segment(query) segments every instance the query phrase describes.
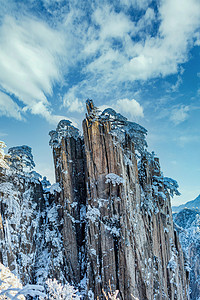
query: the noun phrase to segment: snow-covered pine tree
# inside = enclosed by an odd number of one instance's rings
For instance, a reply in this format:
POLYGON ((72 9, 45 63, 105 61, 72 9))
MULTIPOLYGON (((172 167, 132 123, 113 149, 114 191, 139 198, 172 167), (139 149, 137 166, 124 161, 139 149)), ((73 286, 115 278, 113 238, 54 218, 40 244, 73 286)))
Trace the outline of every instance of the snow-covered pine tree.
POLYGON ((35 164, 33 160, 32 150, 31 147, 27 146, 28 145, 24 145, 22 146, 18 146, 10 148, 9 147, 8 154, 11 156, 8 158, 9 164, 10 162, 10 167, 19 171, 24 171, 28 170, 28 171, 32 170, 35 166, 35 164))

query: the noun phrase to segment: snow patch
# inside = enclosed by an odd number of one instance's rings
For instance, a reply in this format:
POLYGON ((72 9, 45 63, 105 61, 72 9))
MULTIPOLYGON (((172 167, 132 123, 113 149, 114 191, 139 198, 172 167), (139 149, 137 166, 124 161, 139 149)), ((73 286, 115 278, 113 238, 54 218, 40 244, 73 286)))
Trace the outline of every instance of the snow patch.
POLYGON ((106 179, 105 183, 110 183, 114 186, 118 185, 126 183, 125 182, 125 181, 122 177, 118 175, 113 173, 110 173, 106 175, 106 179))
POLYGON ((100 213, 99 209, 95 208, 92 208, 89 204, 88 208, 88 212, 87 210, 86 216, 90 221, 94 222, 100 217, 100 213))
POLYGON ((51 185, 50 190, 50 194, 55 194, 55 192, 56 192, 60 193, 61 191, 61 189, 59 183, 53 183, 55 184, 51 185))

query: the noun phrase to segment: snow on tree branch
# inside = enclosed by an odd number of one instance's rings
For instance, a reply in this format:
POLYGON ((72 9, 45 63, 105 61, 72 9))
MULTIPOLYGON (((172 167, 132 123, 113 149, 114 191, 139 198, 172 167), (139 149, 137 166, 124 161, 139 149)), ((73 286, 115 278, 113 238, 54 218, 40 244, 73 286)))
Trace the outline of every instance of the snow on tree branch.
POLYGON ((32 150, 31 147, 24 145, 22 146, 18 146, 10 148, 9 147, 8 153, 10 156, 9 160, 11 167, 11 168, 15 169, 19 171, 23 171, 24 169, 24 168, 29 170, 29 171, 33 169, 35 166, 35 164, 33 160, 32 150))
POLYGON ((147 148, 147 143, 145 138, 147 134, 147 130, 143 127, 137 123, 128 121, 126 117, 122 116, 122 115, 111 108, 106 108, 102 113, 100 117, 103 120, 109 120, 112 124, 112 130, 114 134, 117 130, 117 132, 116 136, 120 136, 119 132, 128 134, 131 139, 134 142, 135 148, 141 155, 147 148))
POLYGON ((50 139, 49 145, 54 148, 59 147, 62 138, 68 137, 72 137, 76 139, 80 136, 80 133, 78 129, 72 125, 72 122, 68 120, 61 120, 58 124, 56 130, 49 131, 50 139))
POLYGON ((46 282, 47 286, 47 290, 49 295, 48 299, 51 300, 80 300, 82 297, 77 295, 77 290, 72 286, 68 283, 63 286, 62 284, 58 283, 59 282, 55 279, 48 279, 46 282))
POLYGON ((170 196, 174 197, 172 196, 176 195, 178 196, 182 194, 178 191, 179 186, 176 180, 173 179, 168 177, 164 177, 163 180, 164 186, 168 191, 170 195, 170 196))

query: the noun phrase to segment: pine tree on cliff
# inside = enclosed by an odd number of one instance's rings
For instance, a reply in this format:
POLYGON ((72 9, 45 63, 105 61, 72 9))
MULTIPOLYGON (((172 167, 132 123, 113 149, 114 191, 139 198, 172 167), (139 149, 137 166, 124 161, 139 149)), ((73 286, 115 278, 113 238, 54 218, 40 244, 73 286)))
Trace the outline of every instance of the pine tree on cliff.
POLYGON ((35 164, 33 160, 32 150, 31 147, 24 145, 22 146, 18 146, 10 148, 9 147, 8 153, 10 156, 8 159, 9 163, 11 168, 20 171, 24 171, 28 170, 28 171, 32 170, 35 166, 35 164))

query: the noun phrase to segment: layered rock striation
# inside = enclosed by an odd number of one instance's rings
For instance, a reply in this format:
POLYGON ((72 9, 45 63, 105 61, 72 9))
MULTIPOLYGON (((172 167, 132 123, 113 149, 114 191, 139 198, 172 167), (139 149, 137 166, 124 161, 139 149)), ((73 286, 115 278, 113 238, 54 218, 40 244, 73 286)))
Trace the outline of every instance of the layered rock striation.
POLYGON ((53 152, 55 168, 56 180, 61 188, 60 197, 57 199, 60 206, 60 213, 63 223, 61 233, 63 238, 65 267, 65 275, 67 280, 76 285, 80 284, 81 280, 84 278, 85 270, 85 218, 86 196, 85 164, 85 156, 83 139, 80 135, 78 129, 74 128, 68 120, 62 120, 58 125, 56 131, 51 131, 50 134, 51 138, 50 145, 53 146, 53 152))
POLYGON ((64 251, 64 267, 66 279, 80 288, 85 295, 85 299, 103 299, 103 291, 109 291, 109 286, 114 290, 119 290, 119 298, 125 300, 133 299, 132 295, 141 299, 188 299, 188 272, 184 267, 184 258, 177 235, 174 230, 171 210, 170 197, 174 193, 178 193, 176 181, 162 176, 160 169, 159 161, 154 154, 148 152, 145 138, 147 131, 141 126, 128 120, 110 108, 101 113, 91 100, 87 100, 87 113, 86 118, 83 122, 83 138, 77 129, 72 126, 69 121, 61 121, 56 130, 50 132, 56 173, 56 180, 61 189, 60 195, 56 200, 60 208, 59 213, 64 225, 60 229, 64 251))

